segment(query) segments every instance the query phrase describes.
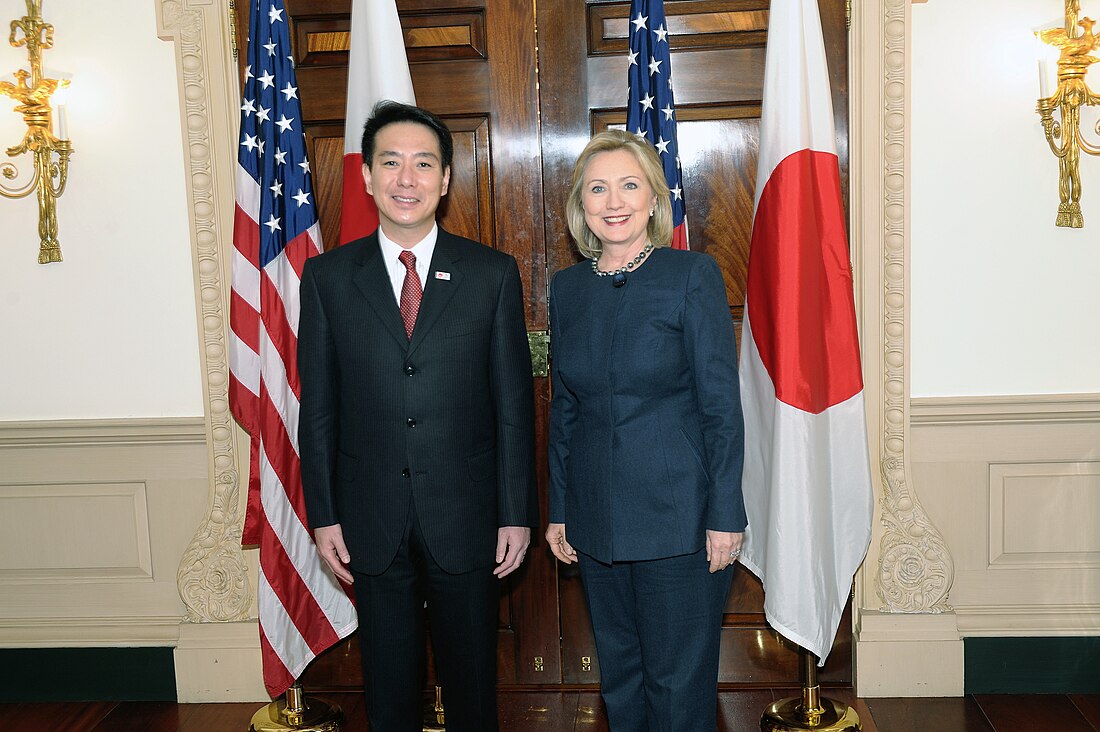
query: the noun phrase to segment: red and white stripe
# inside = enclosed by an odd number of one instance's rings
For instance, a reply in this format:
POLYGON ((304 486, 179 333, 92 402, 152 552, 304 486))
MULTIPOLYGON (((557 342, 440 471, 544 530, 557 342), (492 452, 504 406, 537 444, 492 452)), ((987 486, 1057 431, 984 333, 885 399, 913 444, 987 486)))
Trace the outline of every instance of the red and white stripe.
POLYGON ((385 99, 411 104, 416 104, 398 12, 394 0, 352 0, 351 29, 344 149, 342 207, 339 243, 343 244, 371 234, 378 227, 378 214, 373 198, 366 192, 363 181, 361 139, 364 125, 375 103, 385 99))
POLYGON ((283 694, 315 656, 356 629, 356 615, 352 602, 318 555, 307 522, 302 491, 297 440, 300 390, 296 359, 300 277, 306 259, 321 251, 319 229, 316 223, 288 244, 280 255, 259 269, 259 185, 242 166, 238 166, 232 273, 229 400, 235 417, 251 435, 248 509, 242 542, 260 546, 259 609, 265 686, 273 697, 283 694))
POLYGON ((766 618, 778 632, 818 656, 822 663, 831 650, 854 575, 869 545, 873 504, 858 336, 827 66, 817 0, 771 0, 756 195, 741 350, 741 386, 746 425, 744 492, 749 525, 741 561, 764 582, 766 618))

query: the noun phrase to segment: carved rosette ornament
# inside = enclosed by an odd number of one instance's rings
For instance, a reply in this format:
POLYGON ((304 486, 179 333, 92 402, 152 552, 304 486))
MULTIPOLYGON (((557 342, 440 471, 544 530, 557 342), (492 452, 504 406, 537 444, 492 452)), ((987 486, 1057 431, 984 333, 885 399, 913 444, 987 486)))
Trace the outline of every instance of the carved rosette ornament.
POLYGON ((225 9, 221 3, 205 2, 193 9, 186 0, 160 0, 157 6, 159 36, 176 44, 183 110, 185 164, 188 186, 198 304, 211 483, 208 512, 183 556, 177 572, 178 591, 187 609, 186 620, 193 622, 223 622, 247 619, 253 599, 241 543, 240 476, 237 469, 236 427, 229 410, 227 349, 228 315, 228 289, 219 241, 230 239, 231 212, 219 211, 219 201, 232 200, 232 174, 217 168, 233 158, 233 144, 215 154, 219 140, 212 132, 215 113, 221 125, 229 107, 212 98, 216 90, 226 84, 214 84, 207 74, 211 69, 224 69, 230 60, 220 58, 229 44, 209 43, 209 37, 221 39, 225 9), (220 183, 223 188, 220 199, 216 193, 220 183))
POLYGON ((873 584, 886 612, 933 613, 948 611, 947 596, 953 582, 954 570, 952 558, 942 537, 924 511, 910 486, 906 464, 908 371, 906 363, 906 322, 907 312, 906 272, 907 262, 905 217, 906 211, 906 63, 907 17, 910 0, 885 0, 885 64, 884 97, 885 106, 884 187, 885 232, 883 270, 884 360, 883 364, 884 426, 880 468, 884 490, 879 502, 884 530, 879 547, 879 566, 873 584))

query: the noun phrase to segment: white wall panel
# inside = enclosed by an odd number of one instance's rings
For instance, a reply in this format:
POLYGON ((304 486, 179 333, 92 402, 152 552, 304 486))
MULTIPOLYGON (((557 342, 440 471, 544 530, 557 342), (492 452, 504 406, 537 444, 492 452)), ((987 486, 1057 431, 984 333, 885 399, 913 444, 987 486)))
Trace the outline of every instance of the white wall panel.
POLYGON ((0 581, 37 581, 44 582, 113 580, 152 581, 151 553, 145 483, 129 483, 6 485, 0 484, 0 581))
MULTIPOLYGON (((1035 109, 1039 78, 1031 29, 1064 16, 1063 0, 968 0, 964 2, 929 2, 912 6, 911 103, 911 395, 916 396, 1017 395, 1100 392, 1100 330, 1095 323, 1100 304, 1100 188, 1100 159, 1081 155, 1083 230, 1054 227, 1059 198, 1057 162, 1047 146, 1035 109)), ((1100 90, 1100 72, 1093 68, 1088 77, 1093 90, 1100 90)), ((1091 111, 1086 128, 1091 131, 1097 115, 1091 111)))
MULTIPOLYGON (((68 106, 69 132, 74 147, 67 188, 57 205, 63 263, 38 265, 37 205, 33 196, 17 201, 0 200, 0 227, 4 275, 0 280, 0 308, 4 313, 4 356, 0 361, 0 383, 6 384, 0 403, 0 420, 185 416, 203 415, 195 303, 174 48, 157 37, 154 3, 149 0, 113 0, 109 2, 45 2, 44 20, 54 25, 54 48, 42 51, 45 67, 73 76, 68 106)), ((25 128, 7 98, 0 99, 0 149, 16 144, 25 128)), ((0 41, 0 77, 27 65, 26 49, 9 46, 6 31, 0 41)), ((0 0, 0 28, 26 14, 25 0, 0 0)))

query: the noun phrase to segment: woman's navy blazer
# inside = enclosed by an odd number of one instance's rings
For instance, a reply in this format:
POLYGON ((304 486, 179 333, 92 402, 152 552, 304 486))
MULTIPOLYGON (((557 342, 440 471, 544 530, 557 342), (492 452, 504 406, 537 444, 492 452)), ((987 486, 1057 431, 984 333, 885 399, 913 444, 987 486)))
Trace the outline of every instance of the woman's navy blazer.
POLYGON ((696 552, 705 545, 705 530, 743 531, 747 523, 741 492, 744 430, 739 394, 736 343, 721 272, 714 259, 705 254, 660 248, 653 251, 640 267, 628 274, 625 284, 615 288, 612 278, 596 276, 588 260, 556 274, 550 288, 553 390, 550 429, 550 522, 564 523, 571 546, 602 562, 656 559, 696 552))

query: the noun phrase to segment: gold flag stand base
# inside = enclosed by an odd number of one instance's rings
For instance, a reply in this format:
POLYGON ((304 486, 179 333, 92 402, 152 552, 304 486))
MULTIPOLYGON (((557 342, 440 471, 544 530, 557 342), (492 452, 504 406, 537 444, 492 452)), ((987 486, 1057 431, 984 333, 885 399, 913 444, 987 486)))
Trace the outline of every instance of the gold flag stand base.
POLYGON ((423 727, 422 732, 445 732, 445 717, 442 699, 441 687, 437 685, 435 688, 435 694, 434 703, 430 709, 425 712, 423 727))
POLYGON ((300 685, 294 684, 287 692, 284 698, 273 701, 256 712, 252 718, 248 732, 340 732, 343 728, 345 718, 341 709, 315 698, 306 697, 300 685))
POLYGON ((801 698, 793 697, 775 702, 768 707, 761 719, 761 732, 786 732, 808 730, 816 732, 856 732, 862 729, 858 715, 849 706, 838 701, 826 698, 819 701, 819 705, 808 714, 801 698))
POLYGON ((802 731, 825 732, 859 732, 862 728, 858 715, 854 710, 844 703, 820 696, 820 687, 817 682, 816 656, 801 648, 804 683, 801 697, 786 698, 772 703, 762 715, 760 725, 761 732, 791 732, 802 731))

